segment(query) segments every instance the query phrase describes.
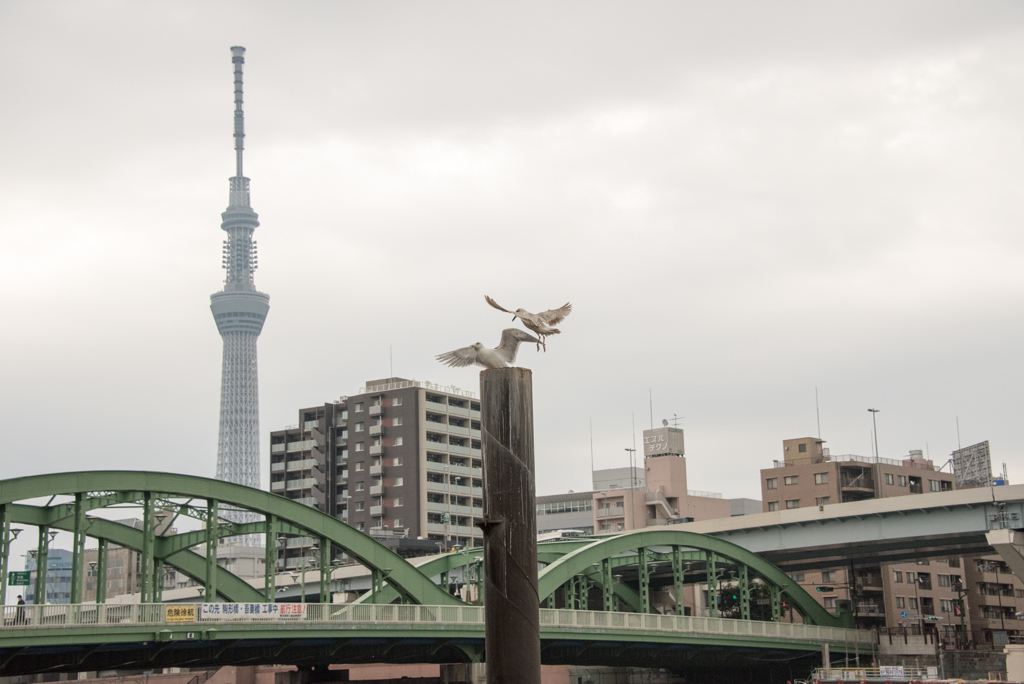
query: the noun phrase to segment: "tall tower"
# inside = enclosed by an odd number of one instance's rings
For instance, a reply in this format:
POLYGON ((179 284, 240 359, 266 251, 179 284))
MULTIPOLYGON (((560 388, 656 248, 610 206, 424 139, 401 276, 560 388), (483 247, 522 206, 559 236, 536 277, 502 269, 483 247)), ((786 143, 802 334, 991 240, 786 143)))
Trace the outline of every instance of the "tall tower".
MULTIPOLYGON (((222 265, 226 272, 224 290, 211 295, 211 307, 223 344, 220 420, 216 478, 258 489, 260 482, 259 419, 257 341, 269 308, 269 296, 256 290, 254 284, 254 272, 257 267, 256 242, 251 238, 259 224, 257 215, 250 206, 249 181, 243 174, 244 125, 242 76, 245 47, 232 47, 235 104, 234 127, 236 174, 230 180, 229 206, 223 214, 221 227, 227 235, 224 241, 222 265)), ((236 522, 253 522, 257 517, 242 511, 226 511, 223 516, 236 522)), ((245 538, 246 545, 258 544, 258 537, 251 535, 245 538)))

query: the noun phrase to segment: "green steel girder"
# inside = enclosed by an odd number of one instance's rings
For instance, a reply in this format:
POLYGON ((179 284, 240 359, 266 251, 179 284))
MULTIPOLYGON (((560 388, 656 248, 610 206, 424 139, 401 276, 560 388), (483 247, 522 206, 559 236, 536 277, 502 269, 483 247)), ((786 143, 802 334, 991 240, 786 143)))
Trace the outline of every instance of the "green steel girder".
MULTIPOLYGON (((143 531, 112 521, 94 517, 89 519, 88 536, 111 542, 120 546, 137 550, 142 550, 144 537, 143 531)), ((9 504, 8 509, 11 519, 19 524, 38 526, 47 526, 57 529, 73 532, 74 520, 62 519, 55 523, 48 521, 53 515, 52 509, 16 504, 9 504)), ((262 594, 243 580, 228 572, 218 573, 217 591, 229 600, 239 602, 263 602, 262 594)), ((178 569, 183 573, 198 582, 205 580, 205 557, 188 550, 181 550, 161 559, 178 569)))
POLYGON ((747 566, 772 586, 777 587, 788 596, 807 621, 813 624, 832 627, 845 627, 840 618, 828 612, 794 581, 780 569, 751 552, 727 541, 713 537, 679 530, 649 529, 625 533, 604 539, 593 541, 547 566, 539 575, 539 596, 542 601, 575 575, 586 572, 588 568, 604 559, 645 547, 657 546, 662 547, 680 546, 702 551, 747 566))
MULTIPOLYGON (((296 528, 303 534, 326 539, 370 569, 388 570, 389 581, 408 602, 432 605, 462 605, 461 601, 449 595, 404 559, 374 540, 342 522, 307 506, 274 494, 223 481, 186 475, 140 471, 87 471, 15 478, 0 481, 0 505, 36 498, 85 493, 149 492, 164 497, 189 497, 239 507, 264 515, 273 515, 280 521, 296 528)), ((63 515, 66 504, 42 509, 52 511, 48 515, 61 520, 60 528, 65 529, 63 515)), ((182 551, 164 556, 165 561, 178 567, 181 553, 186 559, 191 552, 182 551)), ((98 536, 97 518, 90 518, 89 536, 98 536)), ((230 534, 234 536, 244 526, 231 526, 230 534)), ((124 545, 142 549, 141 536, 136 543, 124 545)), ((233 591, 225 590, 225 597, 234 597, 233 591)), ((218 577, 229 575, 227 571, 217 573, 218 577)), ((127 526, 111 523, 127 530, 127 526)), ((198 576, 205 578, 205 571, 198 576)))

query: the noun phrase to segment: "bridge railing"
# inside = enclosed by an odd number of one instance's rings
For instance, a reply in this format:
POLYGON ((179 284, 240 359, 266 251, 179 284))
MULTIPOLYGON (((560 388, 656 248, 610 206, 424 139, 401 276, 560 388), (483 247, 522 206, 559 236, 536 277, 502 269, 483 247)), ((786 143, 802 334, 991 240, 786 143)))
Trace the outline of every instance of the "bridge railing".
MULTIPOLYGON (((136 625, 210 626, 224 624, 265 624, 278 626, 303 624, 313 628, 330 624, 399 625, 419 624, 484 625, 484 608, 479 606, 437 606, 386 604, 194 604, 169 603, 165 604, 68 604, 4 606, 0 637, 1 643, 4 631, 63 629, 80 626, 115 628, 136 625)), ((569 629, 576 632, 619 630, 626 631, 710 635, 727 635, 774 639, 857 644, 873 644, 876 636, 870 631, 824 627, 813 625, 688 616, 569 610, 541 609, 540 614, 541 629, 569 629)))

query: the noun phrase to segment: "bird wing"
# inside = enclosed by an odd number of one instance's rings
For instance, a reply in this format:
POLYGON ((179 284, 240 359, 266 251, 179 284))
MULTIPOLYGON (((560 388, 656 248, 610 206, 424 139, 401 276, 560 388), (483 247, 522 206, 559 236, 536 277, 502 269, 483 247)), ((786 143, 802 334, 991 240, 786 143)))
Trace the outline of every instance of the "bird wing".
POLYGON ((477 360, 477 350, 470 346, 437 355, 435 358, 439 361, 451 367, 462 367, 474 364, 477 360))
POLYGON ((501 306, 497 303, 491 298, 485 294, 485 301, 494 308, 495 308, 506 313, 514 314, 515 312, 508 310, 501 306))
POLYGON ((568 303, 559 308, 542 312, 536 315, 536 317, 549 326, 558 324, 571 313, 572 309, 571 303, 568 303))
POLYGON ((539 343, 538 339, 526 332, 516 328, 507 328, 502 333, 501 341, 495 351, 504 358, 510 365, 515 362, 518 349, 521 342, 530 342, 539 343))

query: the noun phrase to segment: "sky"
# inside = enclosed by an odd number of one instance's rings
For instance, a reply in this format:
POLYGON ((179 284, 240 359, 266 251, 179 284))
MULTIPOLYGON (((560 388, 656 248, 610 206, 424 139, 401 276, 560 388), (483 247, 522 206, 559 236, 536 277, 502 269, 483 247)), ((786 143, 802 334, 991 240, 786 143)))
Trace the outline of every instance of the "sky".
POLYGON ((957 446, 990 440, 994 465, 1021 479, 1024 263, 1020 189, 1024 151, 1024 4, 1008 2, 430 2, 0 2, 0 433, 4 477, 91 469, 146 469, 214 476, 222 345, 209 309, 209 295, 223 288, 220 219, 233 173, 231 45, 245 46, 246 173, 260 220, 257 288, 270 296, 270 312, 259 343, 263 486, 267 486, 269 432, 298 422, 298 410, 359 392, 367 381, 393 375, 478 391, 478 369, 444 367, 433 356, 478 341, 493 347, 511 319, 484 304, 485 293, 509 308, 575 307, 543 354, 525 345, 517 361, 533 370, 538 494, 590 489, 590 468, 624 467, 644 428, 675 418, 686 433, 689 488, 759 499, 759 471, 781 457, 782 439, 820 434, 833 454, 872 454, 871 408, 877 408, 879 455, 898 459, 919 448, 941 466, 957 446))

